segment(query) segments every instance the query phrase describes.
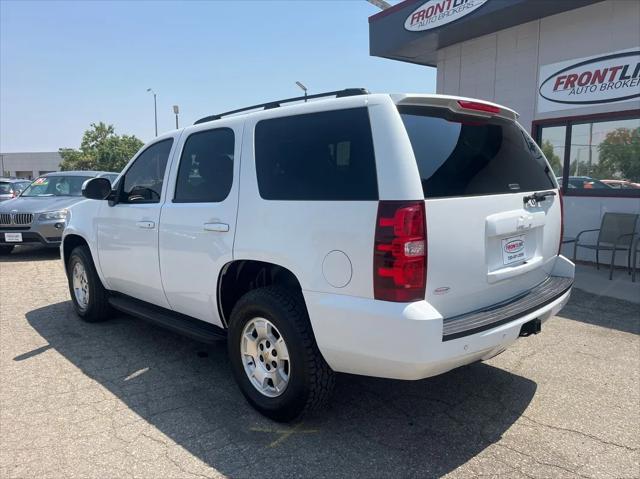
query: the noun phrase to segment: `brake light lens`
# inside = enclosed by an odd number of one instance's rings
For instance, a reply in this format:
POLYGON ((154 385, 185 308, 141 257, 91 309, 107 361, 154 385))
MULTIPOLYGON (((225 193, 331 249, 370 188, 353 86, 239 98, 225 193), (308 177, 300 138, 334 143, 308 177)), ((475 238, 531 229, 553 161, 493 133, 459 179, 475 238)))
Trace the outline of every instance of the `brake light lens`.
POLYGON ((399 302, 406 302, 424 299, 426 284, 427 248, 425 207, 424 201, 380 201, 376 222, 374 249, 374 298, 380 300, 399 302))
POLYGON ((560 232, 560 237, 558 247, 558 253, 556 254, 560 255, 561 254, 561 250, 564 232, 564 212, 563 197, 561 189, 558 189, 558 195, 560 206, 561 219, 560 232))
POLYGON ((461 108, 468 110, 472 110, 490 113, 497 114, 501 112, 500 108, 495 106, 480 102, 464 100, 458 100, 458 103, 461 108))

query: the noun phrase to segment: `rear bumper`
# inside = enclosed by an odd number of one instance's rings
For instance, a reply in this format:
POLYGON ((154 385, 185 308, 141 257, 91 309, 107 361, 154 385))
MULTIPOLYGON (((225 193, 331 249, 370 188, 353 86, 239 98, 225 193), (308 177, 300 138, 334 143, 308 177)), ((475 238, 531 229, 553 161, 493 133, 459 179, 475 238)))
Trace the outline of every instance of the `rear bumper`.
MULTIPOLYGON (((328 364, 336 371, 371 376, 401 379, 419 379, 443 373, 457 367, 493 357, 503 351, 517 339, 523 324, 537 318, 543 322, 558 313, 569 300, 571 283, 573 278, 573 265, 561 256, 561 272, 567 275, 553 277, 568 280, 555 282, 558 288, 553 295, 544 298, 536 305, 532 305, 509 316, 502 316, 496 323, 483 325, 483 330, 472 329, 460 337, 446 337, 446 320, 426 301, 411 303, 393 303, 324 293, 304 292, 314 332, 319 348, 328 364)), ((525 295, 519 299, 500 306, 513 308, 520 302, 532 301, 532 296, 525 295)), ((495 313, 497 309, 492 307, 488 312, 495 313)))

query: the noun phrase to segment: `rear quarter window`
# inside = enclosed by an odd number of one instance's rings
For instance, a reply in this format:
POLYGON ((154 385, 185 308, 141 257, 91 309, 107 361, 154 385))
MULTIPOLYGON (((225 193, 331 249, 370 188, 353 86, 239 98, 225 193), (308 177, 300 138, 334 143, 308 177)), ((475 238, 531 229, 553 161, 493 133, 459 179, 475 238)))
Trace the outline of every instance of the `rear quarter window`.
POLYGON ((412 145, 421 178, 425 198, 503 194, 556 188, 556 183, 542 153, 533 140, 514 122, 499 118, 485 118, 457 114, 444 109, 419 107, 399 107, 399 111, 412 145))
POLYGON ((263 199, 274 200, 378 200, 378 191, 373 144, 367 108, 350 109, 330 111, 264 120, 257 123, 255 131, 255 159, 259 192, 263 199))

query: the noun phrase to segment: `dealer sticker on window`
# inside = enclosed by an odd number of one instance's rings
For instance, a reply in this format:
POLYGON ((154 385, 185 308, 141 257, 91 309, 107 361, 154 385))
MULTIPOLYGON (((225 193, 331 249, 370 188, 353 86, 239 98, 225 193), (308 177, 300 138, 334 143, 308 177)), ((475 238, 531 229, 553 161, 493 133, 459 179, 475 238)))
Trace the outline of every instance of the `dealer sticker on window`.
POLYGON ((502 239, 502 246, 503 264, 507 265, 521 261, 526 260, 525 240, 525 236, 523 235, 516 236, 502 239))

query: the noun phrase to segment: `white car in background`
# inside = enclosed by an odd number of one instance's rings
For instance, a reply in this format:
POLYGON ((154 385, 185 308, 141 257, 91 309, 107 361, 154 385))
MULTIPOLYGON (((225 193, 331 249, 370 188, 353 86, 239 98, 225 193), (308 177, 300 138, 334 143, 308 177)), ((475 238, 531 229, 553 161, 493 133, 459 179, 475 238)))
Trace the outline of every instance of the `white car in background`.
POLYGON ((497 355, 520 337, 539 332, 542 324, 568 302, 574 274, 574 264, 559 254, 562 231, 562 202, 552 170, 537 145, 517 122, 514 111, 496 104, 451 96, 368 94, 365 90, 352 89, 321 95, 279 101, 204 118, 195 125, 157 137, 133 158, 112 188, 107 180, 96 178, 85 183, 82 194, 91 199, 71 206, 61 249, 72 299, 78 315, 87 322, 111 318, 113 307, 204 341, 226 338, 232 370, 243 394, 256 409, 275 420, 290 420, 325 403, 332 389, 334 371, 414 381, 497 355))

